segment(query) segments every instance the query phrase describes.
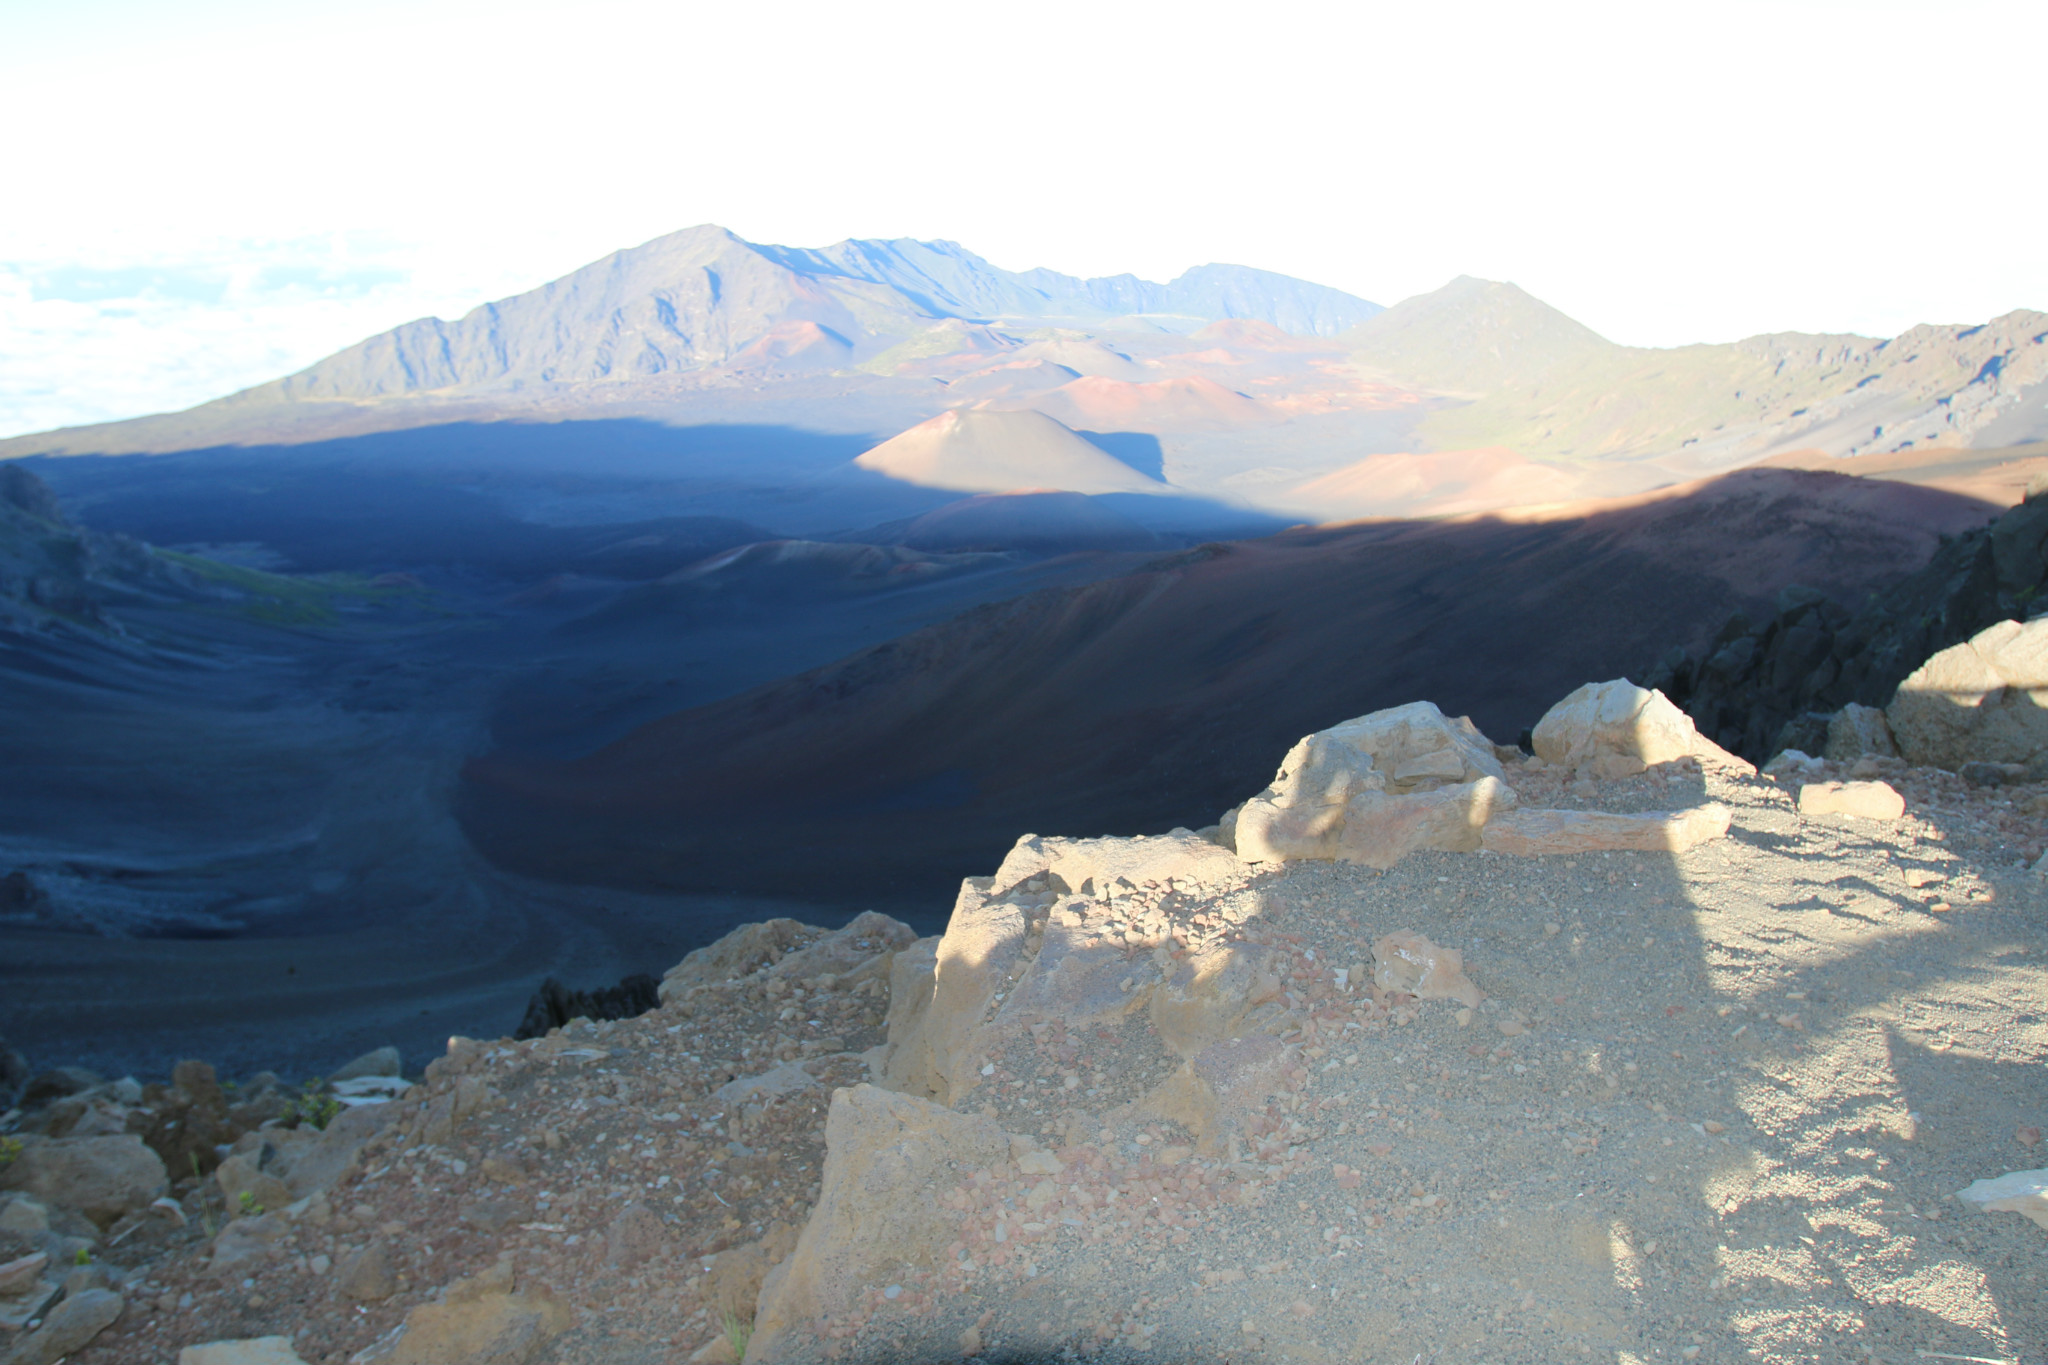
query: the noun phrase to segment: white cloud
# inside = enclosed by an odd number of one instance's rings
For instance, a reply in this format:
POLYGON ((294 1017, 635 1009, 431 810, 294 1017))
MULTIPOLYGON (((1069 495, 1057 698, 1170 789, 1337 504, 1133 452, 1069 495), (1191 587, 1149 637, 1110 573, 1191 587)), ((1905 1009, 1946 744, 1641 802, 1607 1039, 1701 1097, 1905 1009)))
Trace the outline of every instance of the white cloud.
POLYGON ((584 3, 362 0, 351 7, 78 0, 66 5, 0 5, 0 118, 10 130, 8 186, 25 209, 0 216, 0 258, 17 280, 64 268, 165 272, 131 301, 98 297, 85 312, 11 294, 0 327, 0 430, 153 410, 258 381, 417 314, 453 314, 667 230, 712 220, 754 239, 812 246, 850 235, 950 236, 1006 266, 1167 277, 1207 259, 1258 264, 1391 302, 1463 272, 1513 280, 1619 341, 1665 345, 1784 329, 1895 332, 1919 320, 1978 320, 2017 306, 2048 307, 2048 258, 2022 234, 2048 207, 2048 182, 2033 174, 2035 54, 2048 46, 2048 7, 2024 3, 1800 3, 1198 6, 1041 0, 1036 6, 584 3), (238 282, 216 303, 179 290, 224 270, 238 282), (349 264, 367 259, 393 277, 348 292, 349 264))

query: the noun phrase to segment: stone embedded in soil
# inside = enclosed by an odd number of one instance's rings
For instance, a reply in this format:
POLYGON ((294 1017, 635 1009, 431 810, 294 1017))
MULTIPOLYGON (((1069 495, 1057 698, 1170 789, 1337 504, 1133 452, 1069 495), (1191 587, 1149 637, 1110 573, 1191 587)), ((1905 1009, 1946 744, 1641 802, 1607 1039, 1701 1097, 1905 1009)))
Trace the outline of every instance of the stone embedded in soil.
POLYGON ((1905 808, 1904 798, 1893 788, 1881 781, 1850 781, 1846 782, 1810 782, 1799 787, 1798 808, 1803 816, 1836 814, 1877 821, 1893 821, 1903 816, 1905 808))
POLYGON ((1725 805, 1711 804, 1686 810, 1625 813, 1522 807, 1493 818, 1483 831, 1482 842, 1487 851, 1524 856, 1554 856, 1603 851, 1683 852, 1726 835, 1733 815, 1725 805))
POLYGON ((183 1348, 178 1357, 178 1365, 306 1365, 287 1336, 267 1336, 256 1338, 219 1341, 183 1348))

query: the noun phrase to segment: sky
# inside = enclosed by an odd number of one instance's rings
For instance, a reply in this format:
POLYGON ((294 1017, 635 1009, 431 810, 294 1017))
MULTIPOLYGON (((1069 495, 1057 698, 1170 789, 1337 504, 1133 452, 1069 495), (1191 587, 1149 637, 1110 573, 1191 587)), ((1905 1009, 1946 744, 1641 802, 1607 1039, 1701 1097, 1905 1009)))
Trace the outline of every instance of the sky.
POLYGON ((334 0, 0 0, 0 190, 0 436, 180 408, 280 375, 412 317, 457 315, 669 230, 712 221, 756 241, 813 247, 849 237, 951 238, 1004 267, 1167 279, 1209 260, 1282 271, 1390 304, 1464 274, 1511 280, 1617 342, 1666 346, 1788 330, 1892 335, 1918 322, 1976 322, 2024 306, 2048 311, 2048 178, 2039 174, 2038 54, 2048 50, 2048 4, 1981 2, 1346 3, 810 4, 334 0))

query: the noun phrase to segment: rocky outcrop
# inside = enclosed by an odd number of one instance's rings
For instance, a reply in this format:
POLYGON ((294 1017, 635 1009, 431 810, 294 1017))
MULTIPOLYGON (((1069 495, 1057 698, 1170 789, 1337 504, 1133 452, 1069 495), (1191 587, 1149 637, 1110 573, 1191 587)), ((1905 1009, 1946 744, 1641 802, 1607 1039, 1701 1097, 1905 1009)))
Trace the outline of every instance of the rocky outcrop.
POLYGON ((1841 605, 1810 589, 1790 587, 1779 594, 1769 620, 1733 616, 1700 656, 1671 650, 1645 680, 1687 711, 1702 733, 1723 747, 1759 763, 1786 747, 1819 753, 1826 745, 1830 718, 1850 703, 1885 708, 1899 684, 1926 660, 2002 621, 2025 617, 2048 586, 2048 498, 2036 494, 1981 530, 1945 539, 1928 565, 1857 608, 1841 605))

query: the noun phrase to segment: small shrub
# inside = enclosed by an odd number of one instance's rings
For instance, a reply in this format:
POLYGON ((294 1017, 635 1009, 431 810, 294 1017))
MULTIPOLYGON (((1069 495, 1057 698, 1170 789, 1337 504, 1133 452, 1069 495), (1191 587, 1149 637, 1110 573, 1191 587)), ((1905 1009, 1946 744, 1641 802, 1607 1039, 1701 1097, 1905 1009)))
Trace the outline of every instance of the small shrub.
POLYGON ((284 1122, 297 1126, 308 1126, 322 1130, 340 1113, 342 1106, 334 1096, 324 1093, 324 1079, 316 1077, 304 1082, 300 1095, 287 1102, 281 1117, 284 1122))
POLYGON ((253 1192, 245 1190, 239 1194, 238 1204, 240 1215, 247 1217, 261 1216, 265 1212, 265 1208, 255 1197, 253 1192))
POLYGON ((0 1137, 0 1169, 7 1167, 20 1157, 25 1148, 20 1139, 9 1136, 0 1137))
POLYGON ((722 1332, 732 1351, 735 1359, 744 1359, 753 1328, 751 1323, 741 1320, 733 1311, 727 1310, 722 1315, 722 1332))

